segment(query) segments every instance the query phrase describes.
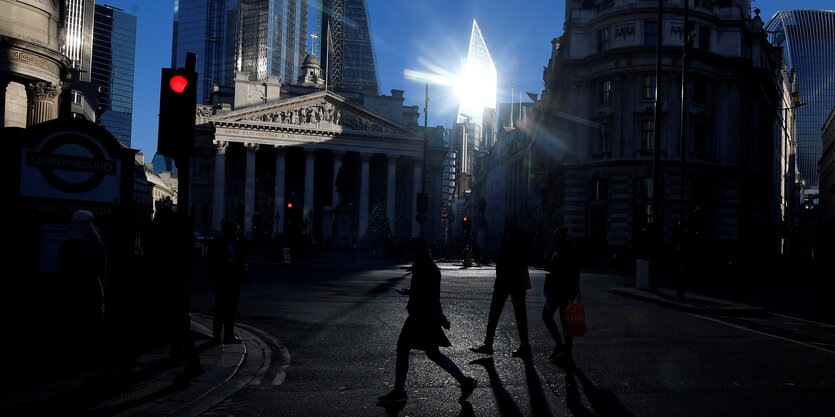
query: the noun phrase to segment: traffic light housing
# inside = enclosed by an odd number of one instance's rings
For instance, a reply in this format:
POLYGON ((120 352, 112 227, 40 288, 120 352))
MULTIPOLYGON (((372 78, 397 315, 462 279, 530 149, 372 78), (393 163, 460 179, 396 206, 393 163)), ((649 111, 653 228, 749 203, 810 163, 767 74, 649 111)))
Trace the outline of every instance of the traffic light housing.
POLYGON ((157 152, 163 155, 177 158, 191 155, 193 149, 196 105, 197 97, 197 73, 187 68, 163 68, 161 74, 159 125, 157 152))
POLYGON ((462 219, 462 226, 465 233, 470 233, 472 230, 472 221, 469 217, 465 216, 462 219))

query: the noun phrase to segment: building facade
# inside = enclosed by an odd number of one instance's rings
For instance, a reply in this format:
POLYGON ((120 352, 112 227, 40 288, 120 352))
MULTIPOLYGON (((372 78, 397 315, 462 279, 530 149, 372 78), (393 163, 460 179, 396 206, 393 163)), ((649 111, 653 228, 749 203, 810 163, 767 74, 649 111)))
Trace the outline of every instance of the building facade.
POLYGON ((59 113, 69 112, 70 95, 71 91, 69 84, 64 82, 69 78, 71 62, 62 52, 62 44, 60 34, 63 27, 62 14, 65 6, 63 2, 20 1, 4 0, 0 2, 0 127, 25 127, 53 119, 58 117, 59 113))
POLYGON ((320 10, 316 13, 322 18, 317 20, 321 36, 318 40, 320 47, 320 57, 323 63, 329 86, 338 91, 367 92, 372 95, 379 94, 379 82, 376 70, 376 61, 371 40, 370 22, 364 0, 317 0, 320 10))
POLYGON ((213 85, 231 86, 237 72, 242 72, 254 80, 263 80, 270 76, 278 78, 284 82, 292 82, 297 79, 307 48, 308 16, 308 0, 176 0, 174 10, 172 57, 172 67, 183 67, 187 52, 195 52, 199 60, 196 70, 198 74, 198 103, 210 103, 213 85))
POLYGON ((819 208, 819 229, 818 236, 822 237, 820 244, 821 258, 829 261, 830 266, 834 265, 832 259, 833 250, 835 250, 835 108, 834 106, 822 128, 822 153, 819 165, 820 181, 819 208))
POLYGON ((456 123, 474 123, 483 128, 483 117, 485 108, 495 109, 496 103, 497 71, 477 22, 474 19, 472 27, 467 56, 462 78, 464 85, 459 86, 461 96, 456 123))
POLYGON ((98 87, 97 96, 98 123, 106 128, 123 145, 130 147, 131 143, 136 36, 136 17, 121 10, 107 5, 95 5, 95 23, 93 31, 92 82, 98 87))
POLYGON ((402 241, 421 234, 431 243, 441 240, 441 190, 443 161, 446 154, 442 134, 427 134, 430 143, 424 148, 423 131, 418 126, 416 108, 403 104, 403 91, 393 90, 391 96, 339 95, 329 91, 318 80, 318 60, 311 54, 305 60, 305 73, 314 66, 314 75, 301 82, 281 85, 281 96, 265 102, 249 93, 261 85, 242 77, 237 79, 229 100, 198 108, 196 147, 193 168, 192 206, 196 212, 197 230, 218 231, 222 219, 229 218, 239 221, 250 238, 283 236, 331 245, 337 249, 373 247, 384 237, 379 229, 387 222, 388 238, 402 241), (427 221, 422 225, 416 221, 416 195, 425 187, 429 195, 427 221))
POLYGON ((794 70, 797 75, 797 81, 802 107, 798 108, 797 125, 798 165, 807 189, 818 189, 818 162, 821 157, 821 129, 835 103, 835 84, 832 80, 835 69, 835 11, 811 10, 784 10, 776 13, 767 25, 771 42, 782 49, 790 70, 794 70))
POLYGON ((567 0, 565 33, 553 42, 552 56, 544 72, 545 87, 541 102, 543 119, 534 136, 547 144, 548 161, 530 162, 535 172, 544 172, 535 188, 541 189, 542 229, 551 230, 557 225, 567 225, 584 250, 597 261, 610 262, 647 256, 653 225, 666 242, 670 242, 674 225, 682 220, 694 244, 692 255, 719 264, 742 258, 781 254, 780 236, 784 221, 781 207, 786 197, 782 181, 793 176, 791 136, 784 132, 779 113, 795 111, 783 95, 786 76, 780 51, 769 44, 759 15, 752 17, 748 1, 690 2, 690 19, 695 23, 691 47, 688 53, 687 104, 684 148, 681 144, 681 59, 684 40, 682 0, 669 0, 662 23, 658 25, 657 2, 616 0, 600 2, 567 0), (660 188, 653 183, 653 157, 656 135, 660 135, 660 188), (658 81, 655 70, 658 36, 662 36, 661 77, 658 81), (654 116, 655 92, 660 90, 658 120, 654 116), (653 207, 655 189, 660 189, 659 207, 653 207))

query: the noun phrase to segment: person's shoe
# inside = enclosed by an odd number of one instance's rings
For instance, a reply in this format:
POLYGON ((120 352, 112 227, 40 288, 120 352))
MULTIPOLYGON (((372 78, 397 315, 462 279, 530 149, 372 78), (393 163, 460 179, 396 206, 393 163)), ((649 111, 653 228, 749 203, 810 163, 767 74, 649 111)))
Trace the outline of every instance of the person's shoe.
POLYGON ((549 357, 549 360, 553 360, 556 358, 565 351, 565 346, 563 345, 557 345, 553 350, 549 357))
POLYGON ((526 345, 521 346, 512 352, 512 356, 515 357, 519 357, 525 359, 531 358, 532 355, 530 346, 526 345))
POLYGON ((380 403, 391 403, 406 402, 408 397, 406 391, 401 389, 395 389, 387 394, 377 398, 380 403))
POLYGON ((233 336, 234 337, 228 337, 223 340, 223 344, 239 344, 243 343, 243 340, 241 338, 233 336))
POLYGON ((551 362, 559 366, 565 366, 569 365, 573 362, 573 358, 570 350, 565 349, 554 357, 550 359, 551 362))
POLYGON ((470 347, 471 351, 476 353, 492 355, 493 354, 493 350, 492 346, 484 345, 480 345, 482 346, 474 347, 470 347))
POLYGON ((459 402, 463 402, 467 400, 473 392, 477 385, 477 380, 471 377, 468 377, 465 382, 461 383, 461 395, 459 398, 459 402))

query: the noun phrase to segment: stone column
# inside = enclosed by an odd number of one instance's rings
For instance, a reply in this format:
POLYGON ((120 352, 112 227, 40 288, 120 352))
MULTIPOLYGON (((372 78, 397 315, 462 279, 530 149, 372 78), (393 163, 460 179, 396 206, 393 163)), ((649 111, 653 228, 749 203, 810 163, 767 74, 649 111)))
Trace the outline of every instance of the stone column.
POLYGON ((275 146, 275 153, 276 157, 275 172, 274 201, 274 217, 275 227, 274 233, 279 234, 284 232, 285 206, 284 196, 286 187, 285 182, 285 170, 286 152, 287 148, 283 146, 275 146))
POLYGON ((216 151, 214 176, 213 195, 212 222, 210 231, 220 233, 221 231, 221 223, 225 214, 225 153, 228 147, 228 142, 219 140, 213 142, 216 151))
POLYGON ((420 223, 416 219, 417 213, 416 209, 417 203, 417 194, 422 192, 422 160, 413 157, 414 164, 413 185, 412 201, 410 210, 412 221, 412 236, 415 237, 420 235, 420 223))
POLYGON ((4 75, 0 75, 0 128, 5 127, 5 116, 6 112, 5 108, 6 104, 6 100, 7 88, 12 79, 4 75))
POLYGON ((32 102, 32 106, 29 113, 27 126, 33 125, 57 118, 57 98, 61 91, 60 86, 47 82, 37 82, 28 84, 28 90, 32 102))
POLYGON ((304 148, 305 158, 305 173, 304 192, 303 215, 303 222, 307 223, 305 230, 305 234, 311 234, 312 228, 312 218, 314 190, 314 180, 315 158, 316 150, 311 148, 304 148))
POLYGON ((386 204, 386 213, 391 230, 394 234, 395 228, 396 180, 396 167, 398 156, 394 155, 389 155, 387 159, 388 163, 387 181, 386 204))
POLYGON ((256 156, 259 145, 254 143, 245 143, 246 151, 245 184, 244 201, 245 205, 244 222, 244 232, 249 238, 252 234, 253 228, 252 218, 254 214, 255 194, 256 156))
POLYGON ((364 236, 368 228, 369 212, 369 192, 370 170, 370 160, 371 154, 367 153, 360 153, 361 161, 360 195, 359 202, 358 213, 359 227, 358 240, 364 236))
POLYGON ((333 157, 333 171, 332 194, 332 207, 335 208, 340 204, 339 197, 338 189, 336 185, 337 178, 340 168, 341 170, 344 154, 345 156, 345 151, 334 150, 332 151, 333 157))

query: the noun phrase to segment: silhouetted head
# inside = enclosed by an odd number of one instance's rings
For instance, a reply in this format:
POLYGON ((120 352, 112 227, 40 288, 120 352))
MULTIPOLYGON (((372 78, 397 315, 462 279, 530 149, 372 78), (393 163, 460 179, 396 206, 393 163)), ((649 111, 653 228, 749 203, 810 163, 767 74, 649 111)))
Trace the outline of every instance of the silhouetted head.
POLYGON ((428 246, 424 239, 419 237, 415 237, 407 241, 406 248, 410 256, 413 260, 417 260, 423 257, 429 257, 430 255, 428 246))
POLYGON ((505 230, 514 230, 517 228, 517 224, 518 224, 516 215, 513 213, 508 213, 505 218, 505 221, 504 226, 505 230))
POLYGON ((235 240, 239 227, 237 223, 231 220, 226 220, 221 223, 221 228, 223 236, 226 240, 235 240))
POLYGON ((553 233, 553 242, 556 243, 561 242, 567 239, 569 230, 569 228, 565 226, 558 226, 553 233))

